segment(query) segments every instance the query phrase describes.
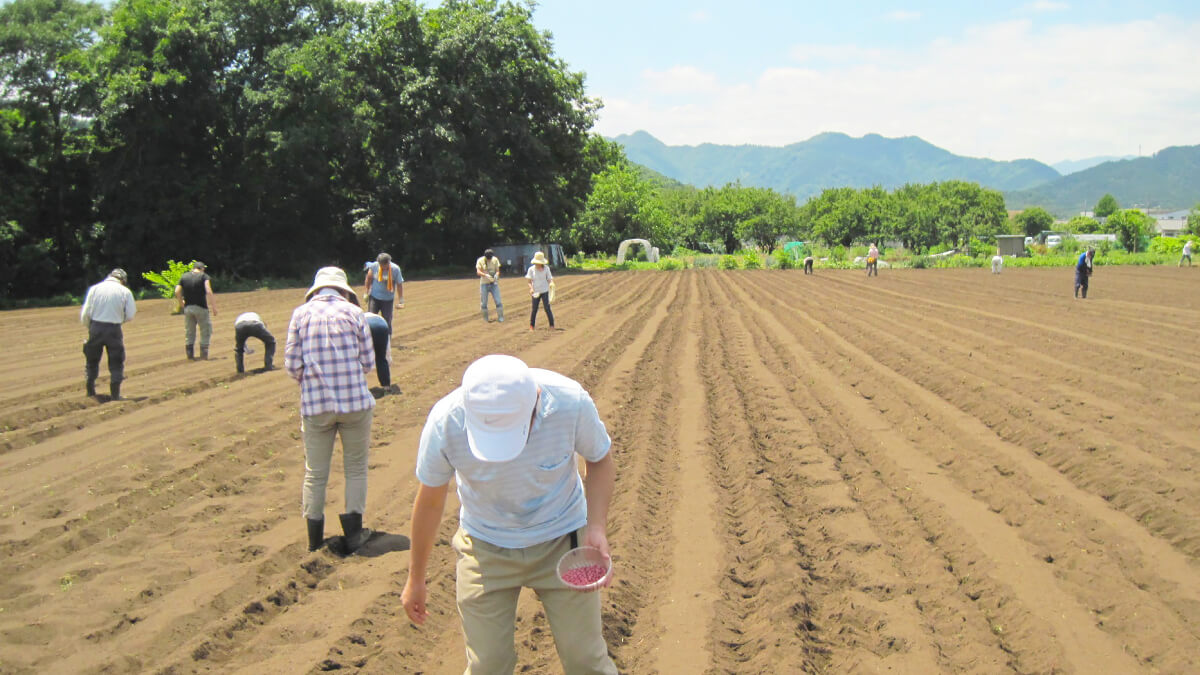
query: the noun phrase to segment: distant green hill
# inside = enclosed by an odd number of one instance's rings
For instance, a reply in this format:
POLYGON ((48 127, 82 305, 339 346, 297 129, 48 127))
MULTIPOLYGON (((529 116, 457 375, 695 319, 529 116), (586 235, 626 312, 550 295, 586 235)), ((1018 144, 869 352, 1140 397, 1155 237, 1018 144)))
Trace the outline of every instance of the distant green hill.
POLYGON ((1029 189, 1005 192, 1006 205, 1010 209, 1021 209, 1032 206, 1040 206, 1060 217, 1069 217, 1078 212, 1091 210, 1104 194, 1111 193, 1123 207, 1133 207, 1170 210, 1190 208, 1200 200, 1200 145, 1168 147, 1149 157, 1108 162, 1029 189))
POLYGON ((611 139, 623 146, 628 159, 671 178, 700 187, 711 185, 718 186, 737 181, 747 186, 766 187, 792 194, 802 201, 826 188, 847 186, 861 188, 876 185, 891 189, 907 183, 925 183, 953 179, 962 179, 1000 190, 1017 190, 1030 188, 1061 177, 1053 168, 1034 160, 999 161, 958 156, 916 137, 886 138, 872 133, 857 139, 840 133, 824 133, 802 142, 782 147, 702 145, 696 146, 668 146, 644 131, 611 139))

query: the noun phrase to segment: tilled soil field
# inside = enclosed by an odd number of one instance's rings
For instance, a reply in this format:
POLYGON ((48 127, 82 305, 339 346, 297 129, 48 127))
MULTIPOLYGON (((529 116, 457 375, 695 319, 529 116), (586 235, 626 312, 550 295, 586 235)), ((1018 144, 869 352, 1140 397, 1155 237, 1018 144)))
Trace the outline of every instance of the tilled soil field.
MULTIPOLYGON (((281 371, 234 376, 232 319, 241 311, 259 311, 280 341, 303 289, 219 295, 212 361, 185 361, 182 322, 163 301, 144 301, 125 334, 129 354, 123 402, 85 399, 78 308, 5 312, 0 325, 0 673, 304 673, 339 669, 375 673, 461 673, 464 663, 452 582, 456 503, 449 504, 431 563, 430 620, 420 629, 408 623, 401 604, 418 435, 431 404, 456 386, 467 363, 486 353, 509 353, 577 379, 590 390, 612 435, 618 474, 610 525, 617 579, 604 594, 604 629, 615 662, 626 673, 1183 673, 1200 671, 1200 270, 1100 267, 1088 301, 1071 299, 1071 270, 887 270, 875 279, 850 271, 695 271, 561 275, 555 311, 560 330, 528 331, 524 280, 504 280, 508 322, 486 324, 479 318, 474 279, 406 283, 407 309, 397 311, 393 375, 403 392, 377 400, 366 523, 382 531, 363 554, 344 559, 327 550, 308 554, 299 502, 303 468, 296 385, 281 371)), ((551 634, 535 600, 524 595, 516 626, 521 672, 560 673, 551 634)), ((332 528, 342 504, 340 466, 335 459, 326 514, 332 528)))

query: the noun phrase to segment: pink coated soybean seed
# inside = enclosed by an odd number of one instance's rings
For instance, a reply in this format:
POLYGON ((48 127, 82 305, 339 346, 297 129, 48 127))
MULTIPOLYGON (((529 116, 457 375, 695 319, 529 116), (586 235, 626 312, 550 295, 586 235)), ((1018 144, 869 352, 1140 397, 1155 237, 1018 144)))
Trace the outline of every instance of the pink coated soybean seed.
POLYGON ((604 566, 592 564, 574 568, 566 571, 562 575, 565 582, 573 586, 587 586, 603 579, 607 572, 604 566))

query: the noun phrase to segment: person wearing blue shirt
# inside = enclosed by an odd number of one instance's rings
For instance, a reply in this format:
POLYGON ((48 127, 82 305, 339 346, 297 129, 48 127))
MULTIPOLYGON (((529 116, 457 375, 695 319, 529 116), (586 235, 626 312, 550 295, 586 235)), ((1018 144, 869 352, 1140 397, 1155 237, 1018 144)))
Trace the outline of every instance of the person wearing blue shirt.
POLYGON ((367 263, 363 266, 366 273, 364 285, 364 299, 367 303, 365 311, 378 314, 386 321, 390 335, 392 330, 393 320, 393 302, 395 308, 403 309, 405 305, 403 290, 403 279, 400 267, 394 263, 389 253, 380 253, 374 263, 367 263))
POLYGON ((1094 248, 1089 247, 1086 251, 1080 254, 1075 267, 1075 280, 1074 289, 1076 298, 1087 298, 1089 278, 1093 271, 1094 248))
MULTIPOLYGON (((556 562, 577 543, 599 549, 607 563, 611 559, 606 529, 615 476, 610 439, 589 394, 576 381, 547 370, 532 368, 513 356, 489 355, 476 360, 465 370, 461 386, 433 405, 421 435, 415 472, 420 483, 413 507, 410 566, 401 600, 409 619, 419 625, 428 618, 426 572, 452 478, 460 504, 459 527, 451 543, 457 554, 456 596, 465 642, 468 673, 512 673, 518 664, 514 643, 516 610, 521 588, 532 588, 542 602, 564 672, 617 674, 603 638, 600 593, 573 591, 557 576, 556 562), (576 457, 583 458, 587 470, 581 479, 576 457)), ((611 584, 611 573, 598 584, 603 587, 611 584)))

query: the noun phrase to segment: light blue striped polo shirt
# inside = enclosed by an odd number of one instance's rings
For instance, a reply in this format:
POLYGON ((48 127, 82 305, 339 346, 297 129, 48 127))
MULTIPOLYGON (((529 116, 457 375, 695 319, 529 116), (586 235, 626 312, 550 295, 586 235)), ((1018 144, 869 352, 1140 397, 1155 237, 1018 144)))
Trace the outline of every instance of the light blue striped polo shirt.
POLYGON ((548 370, 531 368, 530 372, 541 390, 531 431, 523 452, 509 462, 484 462, 474 457, 468 446, 461 386, 433 405, 422 432, 415 475, 426 486, 441 486, 456 478, 460 509, 460 525, 472 536, 502 548, 523 548, 555 539, 586 525, 586 501, 575 455, 594 462, 604 458, 612 444, 590 395, 576 381, 548 370))

